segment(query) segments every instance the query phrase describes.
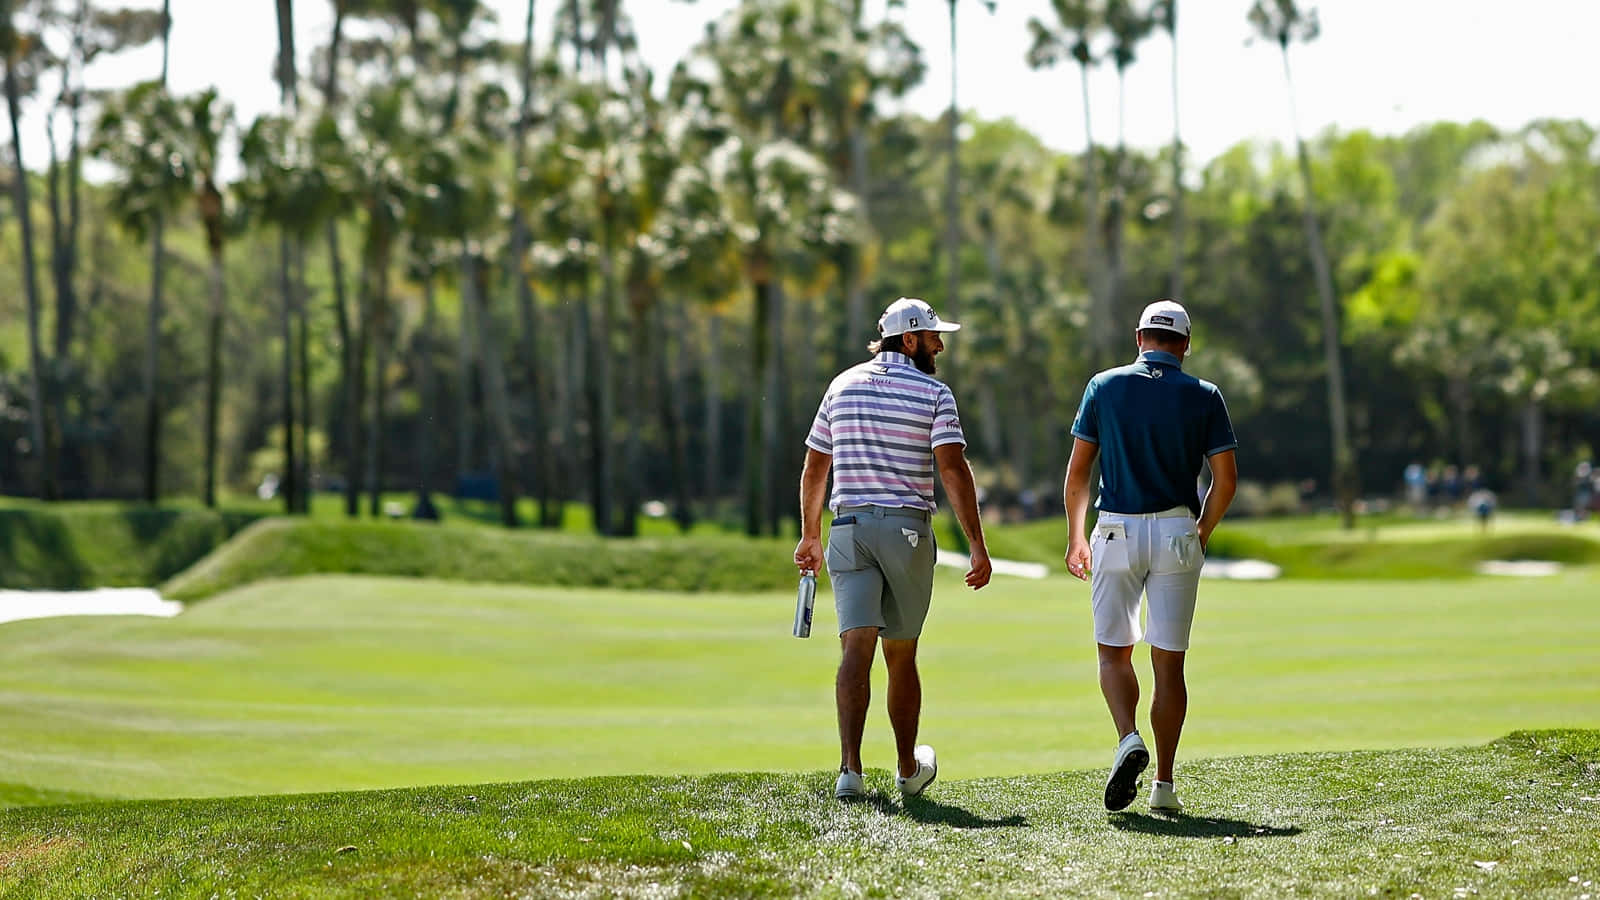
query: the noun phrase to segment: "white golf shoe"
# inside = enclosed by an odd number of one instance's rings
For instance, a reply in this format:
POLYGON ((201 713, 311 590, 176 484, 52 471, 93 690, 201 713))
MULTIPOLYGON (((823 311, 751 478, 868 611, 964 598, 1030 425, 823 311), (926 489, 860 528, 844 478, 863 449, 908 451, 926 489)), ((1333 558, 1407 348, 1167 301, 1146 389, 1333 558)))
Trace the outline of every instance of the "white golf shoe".
POLYGON ((929 745, 919 745, 914 748, 914 757, 918 764, 917 771, 909 777, 897 776, 896 781, 897 786, 905 797, 914 797, 920 795, 937 777, 937 759, 934 749, 929 745))
POLYGON ((835 798, 839 800, 852 800, 866 796, 866 788, 863 775, 841 767, 835 786, 835 798))
POLYGON ((1116 811, 1124 809, 1130 805, 1137 796, 1139 787, 1139 777, 1149 763, 1149 752, 1139 733, 1135 730, 1123 738, 1117 749, 1105 789, 1104 803, 1107 810, 1116 811))
POLYGON ((1183 809, 1183 804, 1176 794, 1172 782, 1153 781, 1149 804, 1151 810, 1175 812, 1183 809))

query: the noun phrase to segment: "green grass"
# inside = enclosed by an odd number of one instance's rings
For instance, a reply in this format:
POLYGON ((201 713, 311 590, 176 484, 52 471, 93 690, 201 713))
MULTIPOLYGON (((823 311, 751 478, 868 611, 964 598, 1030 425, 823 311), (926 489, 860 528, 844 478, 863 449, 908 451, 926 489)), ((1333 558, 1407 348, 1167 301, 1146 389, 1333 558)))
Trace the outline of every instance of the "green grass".
POLYGON ((1112 815, 1099 808, 1100 770, 974 780, 940 780, 925 797, 901 802, 883 771, 869 772, 869 800, 843 805, 830 798, 831 773, 609 778, 280 797, 97 804, 0 812, 0 894, 10 897, 115 896, 499 897, 510 896, 1261 896, 1593 896, 1600 872, 1600 734, 1592 730, 1520 734, 1472 748, 1219 758, 1192 765, 1181 783, 1188 808, 1179 815, 1152 815, 1141 803, 1112 815))
MULTIPOLYGON (((0 766, 6 781, 35 788, 133 798, 330 790, 593 775, 818 769, 837 757, 832 688, 837 651, 830 594, 820 595, 814 638, 789 638, 790 592, 690 593, 560 589, 341 576, 258 583, 195 605, 174 620, 127 617, 29 620, 0 625, 0 766)), ((1600 580, 1592 570, 1545 579, 1478 579, 1456 582, 1205 584, 1190 661, 1191 717, 1184 739, 1184 759, 1251 753, 1460 745, 1484 741, 1520 727, 1600 727, 1600 619, 1592 610, 1600 580)), ((925 737, 940 748, 950 778, 1056 771, 1102 764, 1113 735, 1095 680, 1087 586, 1070 579, 999 580, 978 594, 959 588, 957 574, 942 569, 922 653, 925 737)), ((880 668, 866 744, 868 764, 881 764, 891 753, 880 668)))
MULTIPOLYGON (((1600 526, 1561 526, 1550 515, 1526 513, 1499 516, 1490 532, 1484 533, 1468 518, 1440 520, 1389 516, 1364 518, 1362 526, 1352 531, 1342 531, 1336 517, 1314 516, 1280 519, 1225 520, 1213 536, 1210 550, 1212 557, 1265 560, 1281 566, 1285 578, 1358 580, 1463 578, 1471 576, 1479 563, 1489 560, 1544 560, 1579 566, 1600 564, 1600 526)), ((1051 519, 998 527, 987 532, 990 551, 995 557, 1044 563, 1059 571, 1068 536, 1065 520, 1051 519)), ((945 521, 939 534, 943 546, 954 546, 953 525, 945 521)))
POLYGON ((163 594, 175 600, 194 600, 265 579, 329 573, 423 577, 459 581, 662 590, 711 591, 770 589, 790 584, 796 575, 786 559, 793 547, 779 539, 751 539, 735 536, 607 539, 550 532, 508 530, 467 525, 361 521, 353 522, 277 518, 256 523, 204 560, 162 586, 163 594))
POLYGON ((154 585, 185 569, 259 516, 239 509, 219 512, 185 507, 155 508, 129 504, 95 503, 49 505, 9 499, 0 509, 0 588, 39 589, 78 589, 96 587, 154 585))

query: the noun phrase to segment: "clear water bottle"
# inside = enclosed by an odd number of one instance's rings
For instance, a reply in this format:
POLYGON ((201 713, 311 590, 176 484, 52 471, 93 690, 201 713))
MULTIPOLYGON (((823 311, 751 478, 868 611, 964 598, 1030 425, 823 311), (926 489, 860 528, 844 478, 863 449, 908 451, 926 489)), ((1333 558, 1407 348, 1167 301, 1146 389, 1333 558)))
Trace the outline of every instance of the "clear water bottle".
POLYGON ((813 570, 803 570, 799 580, 793 628, 793 635, 798 638, 806 638, 810 636, 816 588, 816 579, 813 570))

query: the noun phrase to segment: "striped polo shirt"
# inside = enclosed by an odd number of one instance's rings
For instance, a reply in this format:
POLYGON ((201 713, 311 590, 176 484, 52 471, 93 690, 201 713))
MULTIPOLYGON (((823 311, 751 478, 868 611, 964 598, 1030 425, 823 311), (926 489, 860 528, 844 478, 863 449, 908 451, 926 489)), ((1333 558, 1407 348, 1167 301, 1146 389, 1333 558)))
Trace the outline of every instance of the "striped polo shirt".
POLYGON ((966 444, 950 387, 917 369, 908 355, 882 351, 874 359, 845 370, 833 380, 820 405, 806 443, 812 449, 832 455, 833 487, 829 505, 832 510, 866 504, 934 511, 934 448, 948 444, 966 444))

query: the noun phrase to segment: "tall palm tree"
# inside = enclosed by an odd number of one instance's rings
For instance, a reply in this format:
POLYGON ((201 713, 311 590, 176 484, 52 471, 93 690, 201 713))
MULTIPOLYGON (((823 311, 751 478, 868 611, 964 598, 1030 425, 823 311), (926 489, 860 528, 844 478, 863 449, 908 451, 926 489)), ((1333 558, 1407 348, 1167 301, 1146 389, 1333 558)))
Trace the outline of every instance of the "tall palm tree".
POLYGON ((1299 131, 1294 102, 1294 90, 1288 49, 1292 42, 1310 43, 1320 34, 1320 25, 1314 8, 1300 9, 1295 0, 1256 0, 1248 13, 1248 20, 1260 38, 1276 44, 1280 50, 1290 105, 1290 114, 1304 194, 1303 220, 1320 301, 1331 432, 1333 441, 1333 487, 1345 528, 1353 528, 1355 523, 1355 500, 1359 492, 1359 477, 1354 449, 1349 438, 1339 331, 1339 314, 1333 287, 1330 267, 1319 226, 1316 199, 1308 152, 1299 131))
POLYGON ((1079 65, 1086 144, 1083 163, 1085 220, 1084 225, 1084 263, 1092 304, 1091 344, 1096 367, 1110 361, 1115 331, 1110 308, 1111 299, 1100 248, 1102 235, 1098 164, 1090 114, 1089 71, 1100 61, 1092 46, 1105 24, 1104 0, 1050 0, 1057 22, 1052 28, 1036 17, 1028 22, 1031 40, 1026 60, 1032 69, 1051 68, 1071 57, 1079 65))
MULTIPOLYGON (((961 231, 959 217, 959 127, 957 55, 957 0, 947 0, 949 32, 950 97, 946 118, 947 141, 946 178, 944 205, 945 230, 944 235, 946 264, 945 315, 953 320, 959 317, 961 231)), ((986 7, 991 14, 996 6, 995 0, 983 0, 986 7)))
POLYGON ((28 175, 24 165, 19 126, 21 97, 18 68, 23 65, 34 39, 19 32, 12 2, 5 2, 0 8, 0 54, 3 58, 4 82, 15 167, 13 176, 12 197, 21 230, 24 286, 27 303, 29 353, 31 371, 29 380, 30 428, 33 452, 40 461, 40 484, 42 497, 49 500, 57 500, 56 463, 45 425, 47 415, 43 387, 46 365, 40 338, 40 302, 36 274, 28 175))
POLYGON ((151 295, 148 309, 143 371, 144 416, 144 501, 155 504, 159 498, 160 447, 162 408, 160 400, 159 368, 164 274, 164 223, 190 193, 183 166, 173 164, 174 159, 182 160, 181 119, 176 105, 160 81, 148 81, 109 97, 102 108, 90 145, 90 154, 111 164, 119 173, 107 202, 113 217, 131 234, 151 240, 151 295))
POLYGON ((1125 90, 1126 70, 1135 61, 1138 44, 1148 37, 1156 25, 1153 17, 1138 8, 1132 0, 1108 0, 1106 8, 1106 28, 1112 39, 1110 54, 1118 79, 1118 123, 1117 146, 1113 165, 1110 196, 1107 257, 1109 262, 1107 307, 1114 321, 1123 321, 1120 306, 1123 280, 1125 226, 1127 211, 1127 157, 1125 137, 1125 90))
MULTIPOLYGON (((284 494, 286 513, 298 512, 301 502, 300 462, 295 429, 295 348, 293 328, 299 291, 292 276, 294 248, 287 228, 279 227, 280 281, 282 303, 280 313, 281 337, 283 342, 281 379, 285 462, 284 494)), ((293 28, 293 0, 275 0, 278 35, 278 53, 275 77, 280 87, 280 104, 285 115, 292 115, 298 107, 298 80, 293 28)), ((310 421, 308 404, 301 404, 305 432, 309 432, 310 421)), ((305 506, 309 509, 310 484, 305 484, 305 506)), ((301 312, 302 335, 306 323, 301 312)), ((305 469, 309 474, 309 459, 305 469)))
POLYGON ((1171 158, 1171 218, 1172 262, 1168 295, 1177 300, 1182 300, 1185 212, 1185 191, 1183 183, 1183 146, 1181 138, 1180 121, 1177 21, 1178 0, 1157 0, 1153 13, 1157 24, 1168 33, 1172 52, 1171 72, 1173 107, 1173 136, 1171 158))

